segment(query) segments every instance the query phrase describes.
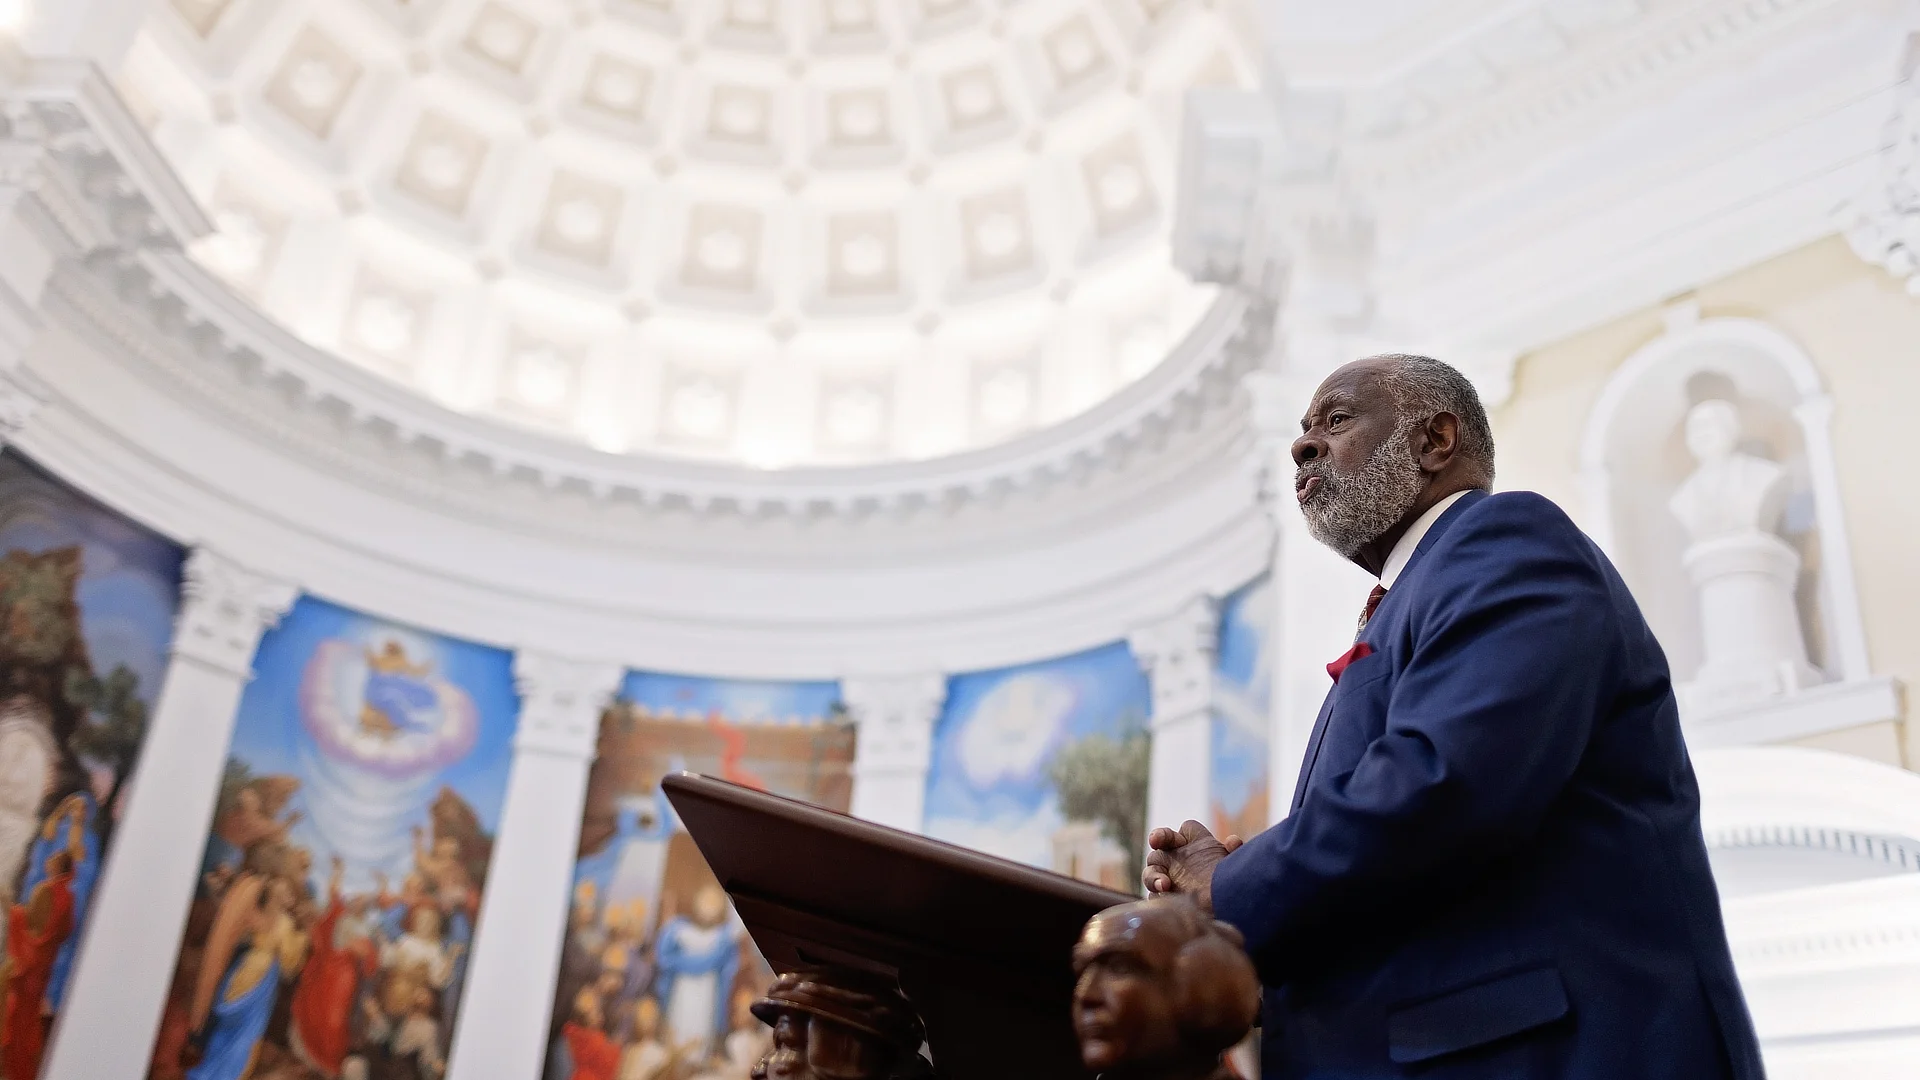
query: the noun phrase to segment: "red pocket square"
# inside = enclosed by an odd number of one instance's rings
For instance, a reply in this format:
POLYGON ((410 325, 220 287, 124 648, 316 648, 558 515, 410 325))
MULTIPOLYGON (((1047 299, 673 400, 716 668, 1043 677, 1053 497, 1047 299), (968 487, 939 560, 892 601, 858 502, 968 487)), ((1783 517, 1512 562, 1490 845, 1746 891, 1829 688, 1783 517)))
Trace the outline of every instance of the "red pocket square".
POLYGON ((1363 641, 1354 644, 1349 650, 1334 661, 1326 665, 1326 669, 1333 681, 1337 684, 1343 673, 1350 665, 1372 654, 1373 650, 1370 645, 1363 641))

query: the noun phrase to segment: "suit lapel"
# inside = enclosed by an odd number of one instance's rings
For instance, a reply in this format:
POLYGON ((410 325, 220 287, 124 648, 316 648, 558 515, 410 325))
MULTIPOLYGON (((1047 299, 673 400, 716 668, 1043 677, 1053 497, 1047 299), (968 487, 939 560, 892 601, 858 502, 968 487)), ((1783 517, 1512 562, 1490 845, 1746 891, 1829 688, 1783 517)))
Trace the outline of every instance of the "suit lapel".
MULTIPOLYGON (((1301 806, 1328 727, 1332 700, 1338 687, 1337 681, 1328 691, 1316 720, 1295 786, 1289 813, 1301 806)), ((1487 491, 1473 490, 1461 497, 1437 519, 1422 538, 1396 582, 1396 588, 1404 584, 1413 570, 1454 520, 1466 509, 1488 495, 1487 491)), ((1387 605, 1392 603, 1395 591, 1389 589, 1368 625, 1369 629, 1381 623, 1387 605)))
POLYGON ((1304 800, 1309 780, 1325 735, 1334 691, 1330 689, 1317 716, 1294 788, 1290 812, 1299 808, 1304 800))

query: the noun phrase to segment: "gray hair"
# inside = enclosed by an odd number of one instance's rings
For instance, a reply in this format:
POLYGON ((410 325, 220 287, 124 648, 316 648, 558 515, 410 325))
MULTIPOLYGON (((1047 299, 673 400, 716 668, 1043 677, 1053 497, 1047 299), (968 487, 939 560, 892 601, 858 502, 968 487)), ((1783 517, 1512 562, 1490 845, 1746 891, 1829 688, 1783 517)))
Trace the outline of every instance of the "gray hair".
POLYGON ((1395 399, 1401 422, 1423 425, 1434 416, 1443 412, 1454 415, 1459 420, 1459 456, 1480 466, 1480 481, 1490 487, 1494 479, 1495 447, 1489 419, 1473 383, 1457 369, 1434 358, 1411 354, 1382 354, 1367 359, 1389 362, 1383 380, 1395 399))

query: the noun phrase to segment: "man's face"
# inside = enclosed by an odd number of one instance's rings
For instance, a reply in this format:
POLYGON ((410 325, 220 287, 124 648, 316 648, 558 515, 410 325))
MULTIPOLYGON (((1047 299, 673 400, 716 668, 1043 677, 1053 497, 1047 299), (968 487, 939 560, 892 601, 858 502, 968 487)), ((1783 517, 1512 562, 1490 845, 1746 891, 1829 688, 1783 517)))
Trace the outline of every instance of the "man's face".
POLYGON ((1079 978, 1075 988, 1073 1017, 1085 1066, 1093 1072, 1123 1074, 1144 1066, 1178 1060, 1183 1050, 1173 994, 1173 966, 1182 942, 1150 912, 1136 907, 1103 913, 1090 922, 1075 949, 1074 962, 1079 978))
POLYGON ((882 1054, 869 1037, 833 1022, 813 1018, 797 1009, 784 1009, 773 1024, 772 1047, 752 1072, 753 1080, 877 1080, 885 1069, 882 1054))
POLYGON ((1318 389, 1302 422, 1302 434, 1291 447, 1296 465, 1296 495, 1312 536, 1347 558, 1391 529, 1415 504, 1428 481, 1412 446, 1413 429, 1400 418, 1393 395, 1384 378, 1384 362, 1367 360, 1349 364, 1334 372, 1318 389))

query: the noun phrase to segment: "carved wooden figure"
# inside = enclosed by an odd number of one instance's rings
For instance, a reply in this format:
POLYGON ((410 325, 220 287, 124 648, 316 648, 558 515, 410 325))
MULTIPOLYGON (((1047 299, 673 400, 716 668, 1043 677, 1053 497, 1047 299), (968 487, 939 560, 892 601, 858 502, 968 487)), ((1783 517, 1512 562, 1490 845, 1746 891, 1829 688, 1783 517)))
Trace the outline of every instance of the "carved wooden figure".
POLYGON ((766 997, 752 1005, 753 1014, 774 1029, 771 1048, 751 1073, 753 1080, 920 1080, 932 1074, 919 1052, 924 1040, 924 1026, 912 1007, 891 981, 845 969, 791 971, 776 978, 766 997))
POLYGON ((1104 1080, 1227 1080, 1233 1075, 1223 1063, 1223 1054, 1246 1037, 1257 1017, 1260 1001, 1259 982, 1236 929, 1210 918, 1184 898, 1170 896, 1120 905, 1101 912, 1088 922, 1072 955, 1078 982, 1074 992, 1073 1021, 1085 1066, 1104 1080))

